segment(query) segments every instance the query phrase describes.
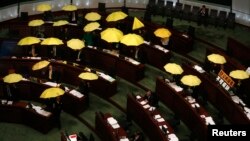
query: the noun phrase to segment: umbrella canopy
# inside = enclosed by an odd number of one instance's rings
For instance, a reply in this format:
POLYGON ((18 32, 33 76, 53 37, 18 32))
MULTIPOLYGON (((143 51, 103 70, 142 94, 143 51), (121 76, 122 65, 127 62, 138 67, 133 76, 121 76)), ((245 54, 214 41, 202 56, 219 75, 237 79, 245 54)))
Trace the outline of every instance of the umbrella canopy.
POLYGON ((85 19, 89 21, 96 21, 101 19, 101 15, 96 12, 89 12, 91 13, 87 13, 85 16, 85 19))
POLYGON ((125 35, 122 37, 120 42, 128 46, 138 46, 142 44, 143 44, 144 40, 140 35, 134 34, 128 34, 126 35, 125 35))
POLYGON ((51 88, 49 88, 43 91, 43 92, 40 96, 40 98, 53 98, 63 95, 65 93, 64 90, 60 89, 62 88, 53 87, 51 88))
POLYGON ((111 22, 118 21, 123 19, 127 17, 128 15, 121 11, 117 11, 115 12, 114 12, 108 15, 106 19, 106 21, 111 22))
POLYGON ((36 10, 41 12, 50 11, 51 10, 51 6, 52 5, 48 4, 42 3, 44 4, 40 4, 36 6, 36 10))
POLYGON ((183 70, 181 66, 177 64, 173 63, 169 63, 165 65, 164 68, 167 72, 172 73, 170 74, 178 75, 183 73, 183 70))
POLYGON ((233 70, 235 71, 231 71, 229 75, 230 76, 233 78, 241 80, 246 79, 250 78, 249 77, 249 74, 243 70, 233 70))
POLYGON ((132 30, 134 30, 144 27, 144 25, 138 18, 134 17, 134 22, 133 23, 132 30))
POLYGON ((88 24, 82 29, 86 32, 90 32, 95 30, 99 28, 100 26, 101 25, 97 22, 92 22, 88 24))
POLYGON ((196 86, 200 85, 201 81, 197 76, 191 75, 186 75, 182 77, 181 80, 182 83, 188 86, 196 86))
POLYGON ((18 43, 18 45, 23 46, 27 45, 31 45, 36 44, 40 42, 40 39, 36 37, 29 36, 29 37, 22 38, 18 43))
POLYGON ((41 43, 41 45, 62 45, 63 43, 63 41, 57 38, 52 37, 44 39, 41 43))
POLYGON ((84 72, 82 73, 78 76, 78 77, 84 80, 97 80, 98 78, 99 77, 95 74, 90 72, 84 72))
POLYGON ((101 39, 102 39, 110 43, 119 42, 123 35, 122 31, 119 30, 115 28, 109 28, 105 29, 105 30, 101 32, 101 39))
POLYGON ((217 64, 222 64, 226 63, 226 59, 221 55, 219 54, 211 54, 207 56, 207 57, 209 61, 214 63, 217 64))
POLYGON ((74 5, 66 5, 62 7, 62 10, 67 11, 76 11, 77 9, 78 8, 74 5))
POLYGON ((158 28, 158 29, 154 31, 155 36, 162 38, 169 38, 171 35, 171 33, 168 29, 164 28, 158 28))
POLYGON ((49 61, 43 60, 44 61, 40 61, 35 64, 32 66, 32 70, 39 70, 48 66, 50 63, 49 61))
POLYGON ((28 23, 28 26, 33 26, 31 27, 40 26, 44 24, 44 21, 40 19, 36 19, 38 20, 33 20, 28 23))
POLYGON ((22 80, 23 79, 22 75, 14 73, 10 74, 4 77, 3 80, 5 83, 16 83, 22 80))
POLYGON ((69 22, 65 20, 60 20, 58 21, 53 23, 53 26, 60 26, 67 25, 69 22))
POLYGON ((72 49, 75 50, 79 50, 85 47, 85 45, 83 41, 79 39, 72 39, 68 41, 67 42, 67 46, 72 49))

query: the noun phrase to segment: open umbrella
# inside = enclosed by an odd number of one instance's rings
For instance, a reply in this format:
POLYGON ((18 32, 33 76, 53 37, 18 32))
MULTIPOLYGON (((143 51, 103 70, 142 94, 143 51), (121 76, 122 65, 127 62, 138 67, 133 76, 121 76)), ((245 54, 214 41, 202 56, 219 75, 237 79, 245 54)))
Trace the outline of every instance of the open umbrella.
POLYGON ((16 83, 22 80, 23 79, 22 75, 14 73, 10 74, 4 77, 3 80, 5 83, 16 83))
POLYGON ((74 5, 66 5, 62 7, 62 10, 67 11, 76 11, 77 9, 78 8, 74 5))
POLYGON ((171 33, 168 29, 164 28, 158 28, 158 29, 154 31, 155 36, 162 38, 169 38, 171 35, 171 33))
POLYGON ((138 18, 134 17, 134 22, 133 23, 132 30, 134 30, 144 27, 144 25, 138 18))
POLYGON ((200 85, 201 81, 197 76, 191 75, 186 75, 181 78, 181 82, 185 85, 190 86, 196 86, 200 85))
POLYGON ((35 64, 32 66, 32 70, 39 70, 48 66, 50 63, 49 61, 43 60, 44 61, 40 61, 35 64))
POLYGON ((54 21, 53 26, 60 26, 67 25, 69 22, 65 20, 60 20, 55 22, 54 21))
POLYGON ((50 11, 51 10, 51 6, 52 5, 48 4, 42 3, 44 4, 40 4, 36 6, 36 10, 41 12, 50 11))
POLYGON ((105 30, 101 32, 101 39, 102 39, 110 43, 119 42, 123 35, 122 31, 119 30, 115 28, 109 28, 105 29, 105 30))
POLYGON ((33 26, 31 27, 40 26, 44 24, 44 21, 40 19, 35 19, 37 20, 33 20, 28 23, 28 26, 33 26))
POLYGON ((249 78, 249 74, 243 70, 233 70, 235 71, 231 71, 229 75, 230 76, 236 79, 243 80, 244 79, 248 79, 249 78))
POLYGON ((95 74, 90 72, 84 72, 82 73, 78 76, 78 77, 84 80, 97 80, 98 78, 99 77, 95 74))
POLYGON ((123 19, 127 17, 128 15, 121 11, 117 11, 115 12, 114 12, 108 15, 106 19, 106 21, 111 22, 118 21, 123 19))
POLYGON ((144 40, 140 35, 134 34, 127 34, 122 37, 120 42, 128 46, 138 46, 142 44, 143 44, 144 40))
POLYGON ((183 73, 183 70, 181 66, 177 64, 173 63, 169 63, 165 65, 164 68, 167 72, 172 73, 170 74, 178 75, 183 73))
POLYGON ((211 54, 207 56, 207 57, 209 61, 214 63, 217 64, 222 64, 226 63, 226 59, 221 55, 219 54, 211 54))
POLYGON ((18 43, 19 46, 23 46, 36 44, 40 42, 40 39, 36 37, 29 36, 29 37, 22 38, 18 43))
POLYGON ((91 13, 87 13, 85 16, 85 19, 89 21, 96 21, 101 19, 101 15, 96 12, 89 12, 91 13))
POLYGON ((54 98, 62 95, 66 92, 60 88, 56 87, 51 87, 53 88, 49 88, 45 90, 44 90, 40 96, 40 98, 54 98))
POLYGON ((99 28, 100 26, 101 25, 97 22, 92 22, 88 24, 82 29, 86 32, 90 32, 95 30, 99 28))
POLYGON ((72 39, 68 41, 67 42, 67 46, 74 50, 79 50, 85 47, 85 45, 83 41, 79 39, 72 39))
POLYGON ((44 39, 41 43, 41 45, 62 45, 63 43, 63 41, 57 38, 52 37, 44 39))

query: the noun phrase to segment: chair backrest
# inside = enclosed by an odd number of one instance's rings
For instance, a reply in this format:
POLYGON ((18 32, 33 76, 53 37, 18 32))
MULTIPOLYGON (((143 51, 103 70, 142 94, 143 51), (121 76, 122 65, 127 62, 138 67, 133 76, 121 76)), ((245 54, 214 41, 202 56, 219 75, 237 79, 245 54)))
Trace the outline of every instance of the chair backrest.
POLYGON ((157 6, 162 7, 166 6, 163 4, 165 4, 164 0, 158 0, 157 6))
POLYGON ((210 12, 210 17, 215 18, 218 16, 218 10, 214 9, 211 9, 210 12))
POLYGON ((184 7, 183 11, 186 13, 191 12, 191 5, 189 5, 185 4, 184 7))
POLYGON ((177 10, 175 11, 181 11, 183 7, 183 3, 176 3, 175 9, 177 10))
POLYGON ((104 3, 100 3, 99 1, 98 6, 98 11, 101 12, 106 12, 106 4, 104 3))
POLYGON ((230 12, 228 15, 228 20, 235 21, 235 13, 230 12))
POLYGON ((198 14, 200 7, 196 6, 193 6, 192 11, 193 14, 198 14))
POLYGON ((227 12, 225 11, 220 11, 219 14, 218 18, 219 17, 221 19, 226 19, 227 15, 227 12))
POLYGON ((167 1, 166 6, 170 8, 173 8, 173 1, 167 1))

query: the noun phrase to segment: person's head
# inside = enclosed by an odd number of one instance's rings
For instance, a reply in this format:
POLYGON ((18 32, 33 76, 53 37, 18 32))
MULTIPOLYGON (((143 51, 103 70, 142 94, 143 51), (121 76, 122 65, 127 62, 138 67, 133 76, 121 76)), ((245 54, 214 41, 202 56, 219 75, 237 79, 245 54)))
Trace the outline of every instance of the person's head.
POLYGON ((205 9, 207 7, 204 5, 203 4, 202 9, 205 9))

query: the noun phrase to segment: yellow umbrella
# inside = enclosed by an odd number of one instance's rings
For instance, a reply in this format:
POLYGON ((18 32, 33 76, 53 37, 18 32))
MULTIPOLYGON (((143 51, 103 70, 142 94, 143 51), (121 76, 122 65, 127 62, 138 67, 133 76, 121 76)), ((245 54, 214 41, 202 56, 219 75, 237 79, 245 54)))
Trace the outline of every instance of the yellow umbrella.
POLYGON ((62 7, 62 10, 67 11, 76 11, 77 9, 78 8, 74 5, 66 5, 62 7))
POLYGON ((207 56, 208 60, 216 64, 222 64, 226 63, 226 60, 222 55, 218 54, 211 54, 207 56))
POLYGON ((177 64, 173 63, 169 63, 165 65, 164 68, 166 71, 172 74, 178 75, 183 73, 183 70, 181 66, 177 64))
POLYGON ((128 46, 138 46, 142 44, 143 44, 144 40, 140 35, 134 34, 128 34, 126 35, 125 35, 122 37, 120 42, 128 46))
POLYGON ((229 75, 230 76, 236 79, 241 79, 239 80, 248 79, 249 78, 249 74, 243 70, 233 70, 235 71, 231 71, 229 75))
POLYGON ((44 61, 40 61, 35 64, 32 66, 32 70, 39 70, 48 66, 50 63, 49 61, 43 60, 44 61))
POLYGON ((182 77, 181 80, 182 83, 188 86, 196 86, 200 85, 201 81, 197 76, 191 75, 186 75, 182 77))
POLYGON ((22 75, 14 73, 10 74, 4 77, 3 80, 5 83, 16 83, 22 80, 23 79, 22 75))
POLYGON ((53 26, 60 26, 67 25, 69 22, 65 20, 60 20, 58 21, 53 23, 53 26))
POLYGON ((85 45, 83 41, 79 39, 72 39, 68 41, 67 42, 67 46, 74 50, 79 50, 83 48, 84 46, 85 48, 85 45))
POLYGON ((44 39, 41 43, 41 45, 62 45, 63 43, 63 41, 57 38, 52 37, 44 39))
POLYGON ((51 87, 53 88, 49 88, 43 91, 43 92, 40 96, 40 98, 54 98, 62 95, 66 92, 60 88, 56 87, 51 87))
POLYGON ((138 29, 144 27, 144 25, 138 18, 134 17, 134 20, 132 30, 138 29))
POLYGON ((98 78, 99 77, 95 74, 90 72, 84 72, 82 73, 78 76, 78 77, 84 80, 97 80, 98 78))
POLYGON ((119 30, 115 28, 109 28, 105 29, 105 30, 101 32, 101 39, 102 39, 110 43, 119 42, 123 35, 122 31, 119 30))
POLYGON ((18 45, 22 46, 27 45, 31 45, 36 44, 40 42, 40 39, 36 37, 29 36, 29 37, 22 38, 18 43, 18 45))
POLYGON ((85 19, 89 21, 96 21, 101 19, 101 15, 96 12, 89 12, 91 13, 87 13, 85 16, 85 19))
POLYGON ((117 11, 115 12, 114 12, 108 15, 106 19, 106 21, 110 22, 115 21, 121 20, 127 17, 128 15, 121 11, 117 11))
POLYGON ((86 32, 90 32, 95 30, 99 28, 100 26, 101 25, 97 22, 92 22, 88 24, 84 27, 83 31, 84 30, 86 32))
POLYGON ((169 38, 171 35, 171 33, 168 29, 164 28, 158 28, 158 29, 154 31, 155 36, 162 38, 169 38))
POLYGON ((40 19, 36 19, 38 20, 33 20, 28 23, 28 26, 32 26, 32 27, 36 26, 40 26, 44 24, 44 21, 40 19))
POLYGON ((38 6, 37 4, 36 10, 41 12, 50 11, 51 9, 51 5, 49 4, 39 4, 38 6))

